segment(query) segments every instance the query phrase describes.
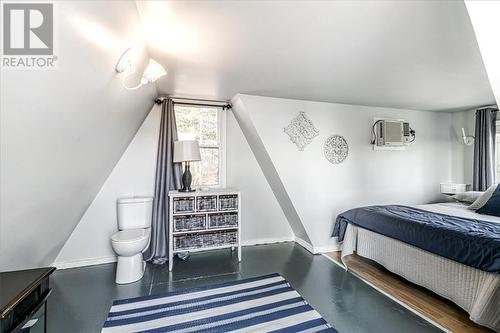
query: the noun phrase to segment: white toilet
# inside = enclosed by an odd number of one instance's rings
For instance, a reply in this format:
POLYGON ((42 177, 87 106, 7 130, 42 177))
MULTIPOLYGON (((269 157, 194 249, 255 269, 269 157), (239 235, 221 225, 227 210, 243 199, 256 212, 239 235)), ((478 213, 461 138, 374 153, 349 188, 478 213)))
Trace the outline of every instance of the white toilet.
POLYGON ((117 211, 118 229, 120 230, 111 236, 111 241, 112 247, 118 257, 115 283, 124 284, 134 282, 140 280, 143 276, 146 264, 143 259, 142 254, 149 244, 151 223, 152 219, 152 210, 153 198, 149 197, 135 197, 131 198, 121 198, 117 200, 117 211))

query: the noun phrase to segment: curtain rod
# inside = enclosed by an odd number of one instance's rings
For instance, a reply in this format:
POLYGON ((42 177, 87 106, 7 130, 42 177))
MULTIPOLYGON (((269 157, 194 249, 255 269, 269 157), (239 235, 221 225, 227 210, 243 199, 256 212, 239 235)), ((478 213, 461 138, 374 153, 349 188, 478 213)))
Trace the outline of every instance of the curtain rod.
POLYGON ((223 110, 232 108, 232 106, 230 102, 221 100, 215 100, 197 99, 193 98, 173 97, 161 96, 157 98, 156 97, 155 102, 156 104, 160 104, 162 103, 164 99, 169 98, 173 100, 174 104, 187 105, 191 105, 212 106, 221 106, 223 110))

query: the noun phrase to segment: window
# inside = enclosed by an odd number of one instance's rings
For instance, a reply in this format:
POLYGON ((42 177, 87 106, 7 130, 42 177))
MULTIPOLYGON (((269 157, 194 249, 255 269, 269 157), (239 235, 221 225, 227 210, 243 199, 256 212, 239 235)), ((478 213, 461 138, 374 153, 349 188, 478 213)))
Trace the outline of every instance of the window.
POLYGON ((201 160, 202 161, 191 163, 191 171, 193 178, 193 186, 221 187, 225 186, 224 170, 225 172, 224 155, 224 151, 223 147, 225 130, 223 118, 225 115, 221 107, 214 106, 187 105, 174 103, 174 107, 176 118, 176 122, 179 140, 197 140, 200 146, 201 160))

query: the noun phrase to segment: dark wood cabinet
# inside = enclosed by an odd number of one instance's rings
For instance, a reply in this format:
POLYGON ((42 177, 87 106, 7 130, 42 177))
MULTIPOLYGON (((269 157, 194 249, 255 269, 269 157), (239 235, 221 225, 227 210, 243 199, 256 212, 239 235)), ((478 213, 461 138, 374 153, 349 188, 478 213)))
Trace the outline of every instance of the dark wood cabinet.
POLYGON ((46 268, 41 268, 0 273, 0 333, 13 332, 46 332, 47 307, 46 303, 51 291, 49 283, 49 277, 54 271, 55 267, 48 267, 46 268), (32 328, 21 329, 28 323, 32 324, 32 328))

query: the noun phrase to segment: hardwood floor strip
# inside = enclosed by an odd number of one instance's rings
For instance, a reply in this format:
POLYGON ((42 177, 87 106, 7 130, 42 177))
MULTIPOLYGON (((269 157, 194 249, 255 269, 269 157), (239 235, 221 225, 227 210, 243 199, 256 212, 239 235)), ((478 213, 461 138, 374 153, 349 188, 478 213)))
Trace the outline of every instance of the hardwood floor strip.
MULTIPOLYGON (((380 265, 373 261, 354 254, 345 258, 349 270, 379 290, 405 305, 412 310, 435 323, 444 330, 456 333, 489 333, 494 331, 470 321, 468 313, 453 303, 426 289, 410 282, 397 275, 390 272, 380 265)), ((324 254, 338 264, 344 267, 340 257, 341 251, 333 252, 324 254)))

